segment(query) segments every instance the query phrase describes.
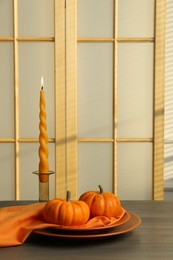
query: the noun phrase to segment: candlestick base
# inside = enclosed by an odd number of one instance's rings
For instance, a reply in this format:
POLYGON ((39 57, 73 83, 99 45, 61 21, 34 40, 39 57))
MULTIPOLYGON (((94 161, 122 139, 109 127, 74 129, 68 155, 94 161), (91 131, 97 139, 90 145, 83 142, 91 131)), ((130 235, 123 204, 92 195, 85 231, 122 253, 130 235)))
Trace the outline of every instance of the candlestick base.
POLYGON ((33 174, 36 174, 38 176, 39 184, 39 202, 45 202, 49 200, 49 176, 55 173, 56 172, 50 171, 47 173, 41 173, 38 171, 34 171, 33 174), (47 178, 46 177, 47 181, 45 182, 41 182, 42 177, 41 179, 42 176, 44 180, 45 175, 47 178))

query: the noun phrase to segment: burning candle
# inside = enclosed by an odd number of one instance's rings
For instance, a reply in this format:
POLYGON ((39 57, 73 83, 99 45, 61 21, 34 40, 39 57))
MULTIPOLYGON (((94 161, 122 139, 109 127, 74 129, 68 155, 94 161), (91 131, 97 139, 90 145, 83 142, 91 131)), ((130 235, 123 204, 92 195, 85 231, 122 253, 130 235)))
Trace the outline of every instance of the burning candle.
POLYGON ((39 162, 39 173, 44 173, 45 175, 42 175, 40 174, 40 182, 44 182, 44 183, 48 181, 48 175, 46 175, 49 172, 48 153, 48 146, 47 148, 48 137, 46 132, 47 128, 46 119, 46 109, 45 111, 46 105, 44 90, 42 89, 44 89, 43 84, 44 86, 43 80, 43 76, 41 79, 40 102, 40 105, 39 103, 40 108, 39 119, 40 119, 39 128, 40 132, 39 137, 39 144, 40 144, 38 153, 40 161, 39 162))

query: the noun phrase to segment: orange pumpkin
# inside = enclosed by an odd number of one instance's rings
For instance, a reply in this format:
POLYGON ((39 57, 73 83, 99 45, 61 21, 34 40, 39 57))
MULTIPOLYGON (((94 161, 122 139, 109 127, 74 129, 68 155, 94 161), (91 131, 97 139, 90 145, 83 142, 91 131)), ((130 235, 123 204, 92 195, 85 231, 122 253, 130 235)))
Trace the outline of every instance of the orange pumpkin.
POLYGON ((65 226, 76 226, 81 225, 87 223, 88 219, 89 219, 90 211, 88 206, 85 202, 77 200, 74 200, 70 201, 70 193, 68 190, 66 200, 58 198, 56 198, 47 202, 44 208, 43 213, 44 218, 46 222, 52 223, 65 226))
POLYGON ((89 191, 84 193, 80 196, 79 200, 84 201, 89 206, 90 210, 90 218, 98 216, 114 217, 118 216, 119 212, 121 208, 121 204, 120 201, 117 196, 110 192, 104 192, 100 184, 99 186, 98 186, 100 190, 99 192, 95 191, 89 191))

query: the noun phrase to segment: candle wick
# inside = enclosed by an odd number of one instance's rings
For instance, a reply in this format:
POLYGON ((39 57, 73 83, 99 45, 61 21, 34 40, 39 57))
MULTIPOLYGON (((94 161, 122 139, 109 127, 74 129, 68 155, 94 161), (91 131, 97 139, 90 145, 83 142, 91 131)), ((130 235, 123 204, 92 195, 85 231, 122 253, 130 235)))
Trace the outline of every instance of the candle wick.
POLYGON ((43 86, 42 85, 41 90, 43 90, 43 86))

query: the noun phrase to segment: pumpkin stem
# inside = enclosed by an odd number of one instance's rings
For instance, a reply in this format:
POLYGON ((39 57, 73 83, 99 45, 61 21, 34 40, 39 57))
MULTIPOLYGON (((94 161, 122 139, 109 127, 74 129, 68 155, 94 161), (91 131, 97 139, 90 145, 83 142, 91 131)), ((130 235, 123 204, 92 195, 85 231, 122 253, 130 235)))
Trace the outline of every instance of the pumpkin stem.
POLYGON ((100 194, 102 195, 104 191, 103 190, 102 186, 100 185, 98 185, 98 186, 100 190, 100 194))
POLYGON ((66 201, 69 202, 70 202, 71 194, 71 192, 69 191, 67 191, 66 196, 66 201))

